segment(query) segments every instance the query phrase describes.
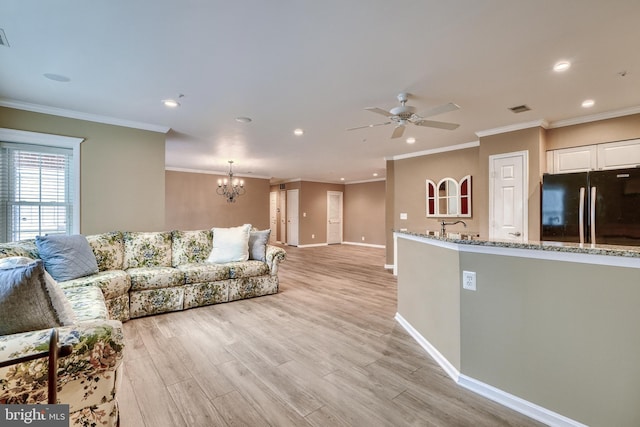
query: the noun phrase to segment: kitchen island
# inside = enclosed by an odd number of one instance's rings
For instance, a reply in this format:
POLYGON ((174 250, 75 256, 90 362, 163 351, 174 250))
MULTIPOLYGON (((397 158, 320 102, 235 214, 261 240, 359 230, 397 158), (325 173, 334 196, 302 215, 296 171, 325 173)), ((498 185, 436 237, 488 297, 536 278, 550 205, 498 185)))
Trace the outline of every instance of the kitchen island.
POLYGON ((550 425, 634 426, 640 425, 640 320, 640 248, 541 242, 517 243, 494 241, 450 239, 403 231, 394 233, 398 282, 398 308, 396 318, 459 384, 502 403, 550 425), (476 290, 463 289, 463 276, 471 288, 474 275, 476 290))

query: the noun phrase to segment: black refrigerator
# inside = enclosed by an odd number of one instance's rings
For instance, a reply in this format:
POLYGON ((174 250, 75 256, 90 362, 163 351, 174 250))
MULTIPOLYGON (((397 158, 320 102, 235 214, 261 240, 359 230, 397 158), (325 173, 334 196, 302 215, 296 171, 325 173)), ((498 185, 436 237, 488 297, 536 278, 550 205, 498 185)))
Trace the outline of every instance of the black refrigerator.
POLYGON ((640 246, 640 168, 594 171, 579 173, 557 174, 544 174, 542 184, 541 221, 541 241, 552 241, 618 245, 640 246))

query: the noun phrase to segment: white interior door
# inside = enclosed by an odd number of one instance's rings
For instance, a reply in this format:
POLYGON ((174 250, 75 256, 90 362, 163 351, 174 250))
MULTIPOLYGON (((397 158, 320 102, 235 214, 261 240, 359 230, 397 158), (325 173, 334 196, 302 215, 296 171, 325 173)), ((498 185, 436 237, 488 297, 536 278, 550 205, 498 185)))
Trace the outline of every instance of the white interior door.
POLYGON ((274 243, 276 241, 277 225, 278 224, 277 217, 277 192, 273 191, 274 192, 270 192, 270 206, 269 210, 270 214, 270 240, 269 238, 270 243, 274 243))
POLYGON ((342 243, 342 232, 343 228, 342 224, 343 220, 343 193, 335 191, 327 191, 327 215, 328 219, 327 232, 327 244, 338 244, 342 243))
POLYGON ((293 190, 287 190, 286 198, 287 202, 286 201, 287 235, 287 244, 293 246, 298 246, 298 234, 299 226, 298 222, 299 200, 299 193, 297 189, 293 190))
POLYGON ((286 242, 286 193, 285 189, 280 191, 279 204, 280 205, 279 212, 279 218, 280 222, 279 233, 279 240, 282 244, 286 242))
POLYGON ((521 151, 512 153, 490 156, 489 191, 489 238, 502 240, 523 241, 528 241, 528 201, 527 197, 528 179, 528 151, 521 151))

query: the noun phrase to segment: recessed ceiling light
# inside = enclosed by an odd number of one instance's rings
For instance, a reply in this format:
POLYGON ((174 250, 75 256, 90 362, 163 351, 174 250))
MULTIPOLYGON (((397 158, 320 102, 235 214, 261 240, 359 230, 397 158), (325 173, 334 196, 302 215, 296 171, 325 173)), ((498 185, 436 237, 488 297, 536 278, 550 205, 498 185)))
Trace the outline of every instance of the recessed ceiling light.
POLYGON ((71 79, 69 77, 62 75, 51 73, 46 73, 42 75, 48 79, 59 82, 69 82, 71 79))
POLYGON ((414 137, 410 137, 406 139, 406 141, 408 144, 412 144, 416 142, 416 138, 414 137))
POLYGON ((569 69, 571 65, 572 64, 568 61, 563 61, 565 60, 557 62, 552 69, 557 72, 563 72, 569 69))
POLYGON ((166 99, 161 101, 167 107, 174 108, 180 106, 180 104, 178 101, 171 99, 166 99))
POLYGON ((341 177, 340 180, 343 181, 346 179, 343 177, 341 177))
POLYGON ((293 132, 296 136, 300 136, 304 134, 304 133, 303 129, 298 128, 293 131, 293 132))
POLYGON ((373 173, 373 176, 376 177, 378 176, 378 173, 373 173))
POLYGON ((249 123, 253 120, 251 118, 242 116, 240 116, 235 118, 235 121, 242 123, 249 123))
POLYGON ((584 101, 583 100, 582 104, 581 104, 583 108, 589 108, 594 106, 595 102, 593 99, 588 99, 584 101))

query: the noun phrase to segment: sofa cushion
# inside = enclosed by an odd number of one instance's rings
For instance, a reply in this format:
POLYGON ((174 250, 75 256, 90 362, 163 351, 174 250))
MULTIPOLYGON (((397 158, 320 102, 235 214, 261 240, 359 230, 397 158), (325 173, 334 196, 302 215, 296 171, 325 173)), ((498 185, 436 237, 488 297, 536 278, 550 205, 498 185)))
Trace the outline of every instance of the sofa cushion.
POLYGON ((248 247, 249 235, 251 228, 251 224, 245 224, 239 227, 221 228, 212 228, 213 238, 213 243, 212 250, 206 261, 212 263, 224 263, 238 261, 246 261, 249 257, 249 251, 248 247))
POLYGON ((8 257, 0 260, 0 335, 6 335, 73 324, 76 320, 70 305, 59 286, 44 269, 42 260, 34 260, 24 257, 8 257))
POLYGON ((180 286, 184 285, 184 275, 182 271, 178 269, 170 267, 143 267, 139 268, 132 268, 127 270, 131 280, 131 290, 142 290, 180 286))
POLYGON ((97 320, 106 320, 109 318, 107 309, 103 295, 99 288, 91 286, 85 286, 83 287, 74 287, 62 289, 64 293, 71 305, 78 321, 97 320))
POLYGON ((108 232, 106 233, 86 236, 88 242, 94 253, 98 265, 99 271, 116 270, 124 270, 124 238, 122 232, 108 232))
POLYGON ((58 281, 65 281, 93 274, 98 272, 98 267, 96 258, 85 236, 81 235, 50 235, 46 236, 36 236, 36 242, 40 257, 44 262, 45 269, 49 272, 54 279, 58 281))
POLYGON ((183 264, 201 263, 206 260, 212 249, 212 234, 211 230, 198 230, 194 231, 172 231, 172 265, 176 267, 183 264))
POLYGON ((130 276, 125 271, 119 270, 111 270, 109 271, 102 271, 90 276, 84 277, 63 282, 58 283, 64 289, 75 287, 90 286, 98 287, 102 292, 106 300, 108 299, 114 298, 128 293, 131 286, 130 276))
POLYGON ((124 260, 124 269, 144 267, 171 267, 171 232, 124 232, 124 245, 125 249, 124 260))
POLYGON ((268 230, 256 231, 250 231, 248 246, 249 250, 249 260, 266 261, 266 249, 269 239, 271 231, 269 228, 268 230))
POLYGON ((211 282, 228 279, 229 277, 229 268, 227 264, 219 264, 202 263, 198 264, 185 264, 175 267, 184 274, 185 284, 189 284, 211 282))
POLYGON ((246 278, 264 275, 269 273, 269 267, 265 262, 253 260, 224 264, 229 267, 229 278, 233 279, 242 278, 246 278))
POLYGON ((0 244, 0 258, 15 257, 19 257, 38 258, 40 257, 33 257, 26 248, 24 248, 21 242, 9 242, 0 244))

